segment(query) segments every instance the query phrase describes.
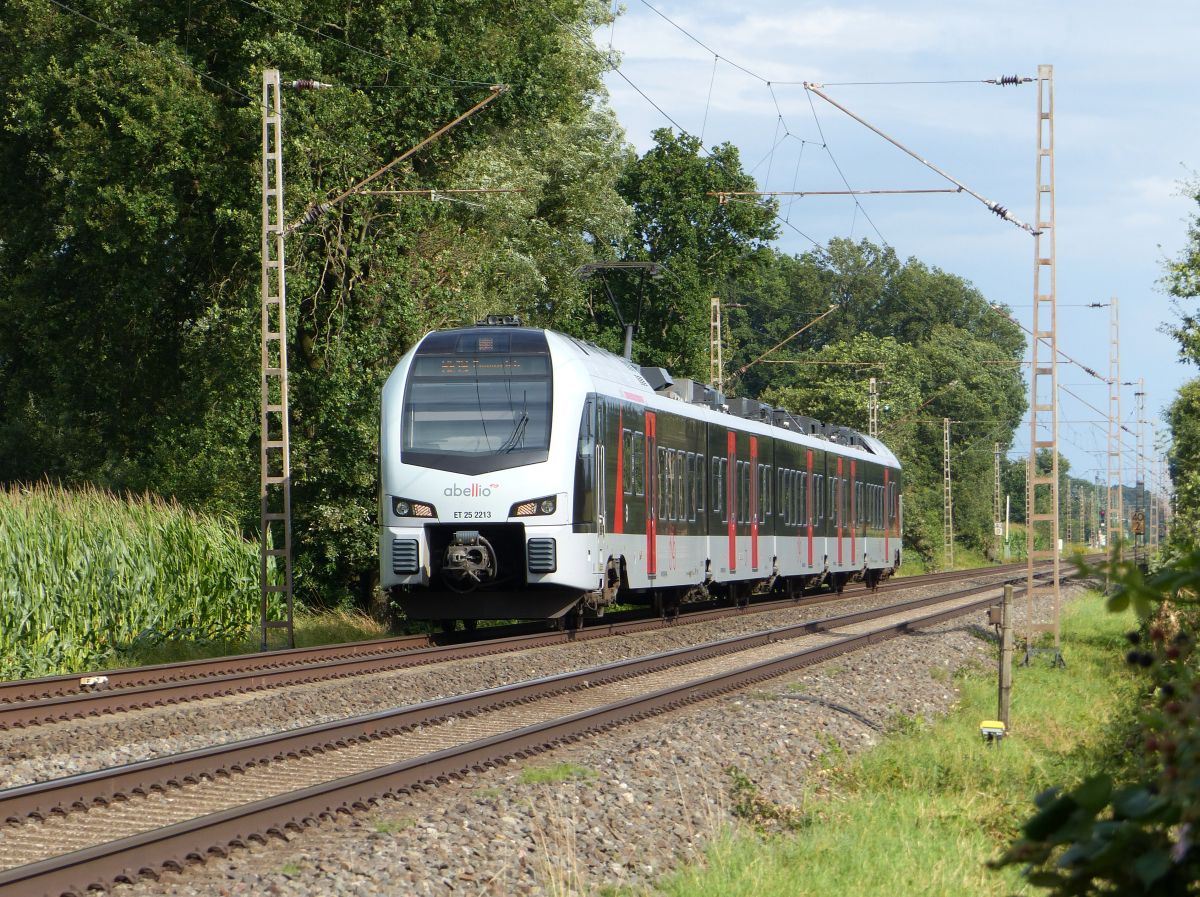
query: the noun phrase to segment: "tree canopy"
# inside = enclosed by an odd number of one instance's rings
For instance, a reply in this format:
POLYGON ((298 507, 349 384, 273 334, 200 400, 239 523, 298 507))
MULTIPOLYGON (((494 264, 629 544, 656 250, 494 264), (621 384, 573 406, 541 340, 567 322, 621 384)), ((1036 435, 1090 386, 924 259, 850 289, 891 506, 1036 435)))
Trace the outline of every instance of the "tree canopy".
POLYGON ((657 264, 658 279, 611 275, 607 281, 627 321, 642 307, 634 358, 707 380, 710 300, 717 295, 725 306, 728 391, 765 397, 802 412, 866 430, 865 377, 873 370, 881 383, 883 434, 910 470, 910 537, 927 554, 940 527, 940 419, 958 420, 957 519, 968 542, 983 542, 989 520, 991 443, 1007 444, 1024 402, 1017 365, 1022 336, 965 280, 865 241, 839 240, 795 257, 769 247, 779 225, 774 201, 714 195, 755 189, 732 144, 706 149, 692 136, 663 128, 640 158, 629 146, 606 100, 601 77, 607 62, 586 39, 611 13, 599 0, 556 0, 534 5, 463 0, 455 3, 216 0, 207 4, 82 0, 77 16, 46 0, 11 0, 0 23, 0 165, 11 187, 0 195, 0 459, 0 482, 50 479, 168 495, 190 506, 233 515, 251 535, 257 527, 261 74, 266 67, 333 85, 325 91, 284 92, 283 147, 288 222, 381 167, 504 83, 504 96, 371 186, 422 195, 354 195, 289 236, 287 247, 293 490, 299 595, 324 602, 356 589, 365 603, 375 584, 379 391, 394 363, 423 333, 503 311, 620 349, 622 334, 602 287, 576 273, 588 261, 639 260, 657 264), (750 362, 831 307, 837 309, 770 358, 838 363, 802 366, 750 362), (511 191, 476 195, 449 192, 467 187, 511 191))

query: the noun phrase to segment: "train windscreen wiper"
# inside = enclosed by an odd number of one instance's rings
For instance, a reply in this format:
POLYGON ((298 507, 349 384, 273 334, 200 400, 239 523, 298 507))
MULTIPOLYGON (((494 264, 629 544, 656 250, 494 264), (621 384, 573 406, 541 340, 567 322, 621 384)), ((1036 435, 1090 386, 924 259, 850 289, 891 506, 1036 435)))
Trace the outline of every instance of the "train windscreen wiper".
POLYGON ((524 433, 530 418, 526 410, 523 408, 521 413, 514 425, 513 431, 508 438, 499 448, 496 453, 509 453, 519 446, 523 440, 524 433))

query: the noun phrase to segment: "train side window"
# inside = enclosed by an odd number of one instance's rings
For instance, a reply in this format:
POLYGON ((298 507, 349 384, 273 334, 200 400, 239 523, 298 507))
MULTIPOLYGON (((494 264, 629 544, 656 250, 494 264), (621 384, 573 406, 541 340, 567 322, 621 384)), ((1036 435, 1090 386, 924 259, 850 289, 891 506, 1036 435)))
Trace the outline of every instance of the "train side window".
POLYGON ((659 520, 670 519, 671 491, 671 452, 659 445, 659 520))
POLYGON ((795 472, 791 470, 780 470, 780 477, 781 487, 779 491, 780 495, 779 514, 783 519, 784 525, 790 525, 794 523, 791 516, 792 502, 795 486, 795 472))
POLYGON ((645 453, 644 434, 640 431, 635 431, 632 436, 632 449, 630 453, 632 460, 632 474, 631 479, 634 495, 645 495, 645 453))
POLYGON ((688 521, 694 521, 696 512, 696 466, 697 456, 690 452, 686 454, 685 471, 685 506, 687 510, 687 517, 688 521))
POLYGON ((742 466, 741 475, 739 481, 739 502, 741 510, 741 522, 746 524, 750 523, 750 498, 751 486, 750 465, 749 461, 743 461, 742 466))
MULTIPOLYGON (((714 455, 711 460, 711 481, 712 485, 711 496, 711 508, 714 513, 721 514, 724 509, 724 481, 722 469, 725 460, 714 455)), ((722 514, 722 522, 726 518, 722 514)))
POLYGON ((696 480, 696 456, 690 452, 683 452, 679 457, 683 459, 683 479, 682 483, 683 495, 683 504, 679 506, 679 520, 696 520, 696 503, 694 491, 691 486, 696 480))
POLYGON ((731 502, 731 506, 728 510, 729 515, 729 519, 736 523, 741 523, 742 502, 741 475, 742 466, 744 462, 740 461, 736 461, 732 464, 728 474, 730 476, 734 492, 731 502))
POLYGON ((777 481, 776 493, 779 497, 779 503, 777 511, 778 516, 784 517, 786 486, 786 469, 781 467, 777 469, 776 477, 777 481))
POLYGON ((770 465, 760 465, 760 488, 759 503, 760 507, 759 514, 760 519, 764 520, 769 517, 772 511, 772 480, 771 473, 772 469, 770 465))
POLYGON ((669 447, 662 451, 662 459, 664 463, 666 488, 662 489, 662 504, 666 505, 665 515, 668 520, 676 519, 676 505, 674 505, 674 481, 676 481, 676 468, 674 468, 674 452, 669 447))
POLYGON ((705 508, 705 460, 704 456, 698 454, 695 459, 696 463, 695 484, 696 510, 701 513, 705 508))
POLYGON ((688 517, 686 500, 687 472, 687 458, 685 452, 677 450, 674 454, 675 480, 674 485, 676 520, 685 521, 688 517))
POLYGON ((622 446, 622 460, 621 464, 622 490, 626 495, 634 492, 635 485, 634 480, 634 463, 633 434, 631 430, 623 429, 621 434, 622 446))
POLYGON ((798 512, 797 521, 797 525, 804 525, 807 521, 807 484, 808 476, 807 472, 798 472, 797 507, 798 512))
POLYGON ((676 490, 678 519, 685 522, 688 518, 688 492, 690 480, 690 474, 689 453, 681 450, 676 453, 677 475, 676 490))
POLYGON ((824 475, 818 474, 815 477, 814 493, 816 498, 816 519, 823 521, 825 516, 824 487, 824 475))

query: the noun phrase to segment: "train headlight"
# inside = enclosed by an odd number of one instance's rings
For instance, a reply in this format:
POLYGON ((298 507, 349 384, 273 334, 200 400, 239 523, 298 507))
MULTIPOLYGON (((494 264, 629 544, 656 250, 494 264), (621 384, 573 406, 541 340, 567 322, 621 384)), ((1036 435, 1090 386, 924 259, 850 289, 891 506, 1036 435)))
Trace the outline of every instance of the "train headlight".
POLYGON ((393 515, 400 517, 433 518, 437 516, 435 507, 430 504, 399 497, 393 497, 392 502, 393 515))
POLYGON ((523 517, 551 515, 555 513, 557 506, 556 496, 549 496, 541 498, 533 499, 513 504, 510 510, 510 517, 523 517))

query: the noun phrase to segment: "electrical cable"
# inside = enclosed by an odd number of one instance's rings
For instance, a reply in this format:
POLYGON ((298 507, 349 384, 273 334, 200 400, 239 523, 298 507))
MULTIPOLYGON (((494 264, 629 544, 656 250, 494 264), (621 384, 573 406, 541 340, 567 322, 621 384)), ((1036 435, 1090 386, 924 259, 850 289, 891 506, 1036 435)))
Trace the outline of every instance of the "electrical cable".
POLYGON ((703 119, 699 137, 702 146, 710 109, 717 66, 720 57, 714 54, 713 69, 710 77, 710 81, 703 119))
MULTIPOLYGON (((822 145, 842 180, 848 192, 853 190, 839 164, 833 155, 820 123, 813 99, 811 90, 806 90, 806 95, 809 101, 812 114, 822 141, 822 145)), ((856 207, 862 210, 863 214, 883 243, 885 248, 891 246, 858 200, 855 196, 854 201, 856 207)))

